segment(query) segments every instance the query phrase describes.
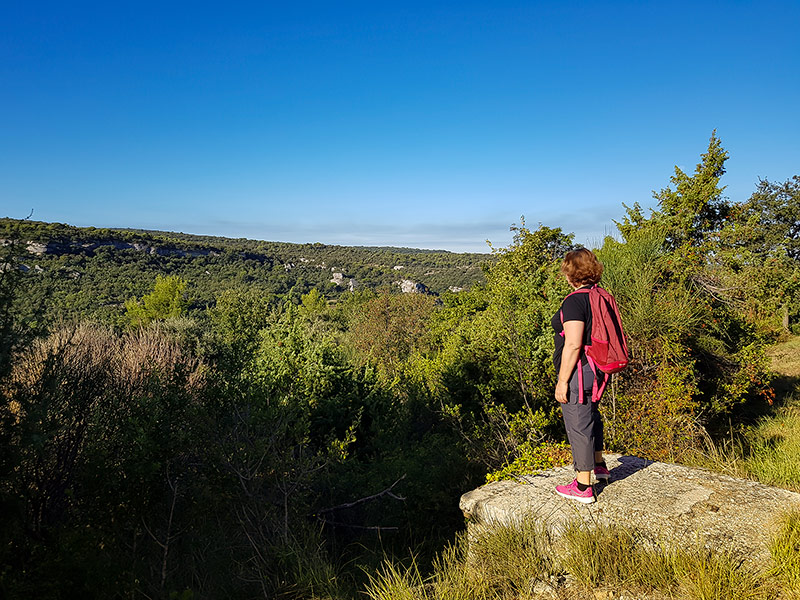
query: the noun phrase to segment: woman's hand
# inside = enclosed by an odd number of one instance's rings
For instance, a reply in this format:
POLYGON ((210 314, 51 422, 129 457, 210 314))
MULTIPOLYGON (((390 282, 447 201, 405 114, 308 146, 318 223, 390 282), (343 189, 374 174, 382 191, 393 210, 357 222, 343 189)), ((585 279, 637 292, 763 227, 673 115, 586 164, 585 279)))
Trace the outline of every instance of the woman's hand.
POLYGON ((555 392, 555 399, 560 403, 567 403, 568 401, 567 395, 568 391, 568 382, 559 381, 556 385, 555 392))

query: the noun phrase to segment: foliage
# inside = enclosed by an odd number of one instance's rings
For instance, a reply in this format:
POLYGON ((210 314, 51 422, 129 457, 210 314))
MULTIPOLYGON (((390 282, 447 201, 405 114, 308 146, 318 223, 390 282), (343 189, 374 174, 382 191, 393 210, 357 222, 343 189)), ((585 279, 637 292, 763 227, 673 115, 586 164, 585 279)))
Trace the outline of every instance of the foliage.
POLYGON ((653 195, 659 205, 659 210, 653 212, 650 218, 643 217, 640 205, 636 204, 632 207, 626 207, 627 214, 619 224, 620 232, 626 239, 639 228, 655 224, 664 230, 668 247, 672 251, 683 248, 703 246, 707 241, 707 235, 719 229, 728 214, 729 206, 722 196, 723 188, 719 188, 719 182, 725 171, 724 165, 729 155, 723 148, 715 130, 710 139, 707 152, 701 155, 701 162, 697 164, 693 175, 689 176, 676 166, 675 173, 670 180, 674 188, 667 187, 653 195))
POLYGON ((528 475, 543 471, 559 466, 563 466, 571 463, 572 459, 569 443, 563 442, 543 442, 535 446, 526 443, 516 448, 514 453, 516 457, 500 470, 488 473, 486 477, 486 482, 515 479, 522 475, 528 475))
POLYGON ((733 207, 730 220, 721 231, 717 256, 718 267, 714 275, 719 287, 736 291, 732 299, 760 327, 769 331, 787 331, 800 320, 800 246, 797 241, 800 229, 800 177, 796 176, 782 184, 774 184, 764 180, 760 181, 755 192, 746 202, 733 207))
POLYGON ((800 339, 792 338, 770 349, 774 364, 782 377, 782 387, 777 389, 776 402, 759 415, 750 415, 730 423, 730 429, 723 438, 714 439, 706 435, 704 445, 686 456, 690 463, 709 469, 800 492, 800 414, 798 410, 797 384, 800 373, 800 363, 797 359, 797 349, 800 345, 800 339))
POLYGON ((47 290, 46 286, 34 291, 31 285, 31 274, 23 262, 30 256, 21 235, 19 221, 6 229, 5 239, 0 239, 0 379, 8 372, 14 351, 22 347, 40 332, 44 312, 49 308, 46 302, 47 290))
POLYGON ((572 236, 564 235, 561 230, 541 226, 535 231, 528 230, 524 225, 515 229, 514 239, 509 248, 496 251, 498 262, 487 270, 487 290, 489 294, 489 305, 477 320, 476 327, 483 332, 494 356, 491 370, 495 374, 490 386, 505 396, 506 401, 512 401, 505 382, 514 382, 514 394, 526 408, 535 410, 552 403, 549 391, 554 378, 551 360, 553 345, 550 322, 568 288, 558 272, 558 259, 572 247, 572 236))
POLYGON ((349 328, 349 346, 354 349, 360 363, 373 365, 382 380, 392 383, 398 375, 404 362, 413 354, 423 352, 427 346, 426 323, 434 308, 434 298, 419 294, 394 295, 385 290, 367 300, 351 313, 349 328))
POLYGON ((631 369, 617 378, 612 408, 605 412, 613 418, 610 430, 612 447, 663 458, 677 457, 696 444, 702 426, 716 427, 725 422, 735 408, 748 402, 771 401, 771 378, 764 352, 767 337, 758 320, 740 299, 724 246, 720 242, 727 234, 730 216, 740 210, 723 197, 719 183, 727 156, 715 132, 691 177, 677 168, 671 180, 673 186, 653 195, 660 205, 646 218, 638 205, 628 209, 619 227, 623 242, 608 237, 598 253, 606 268, 604 279, 617 296, 632 351, 631 369))
POLYGON ((795 261, 800 260, 800 176, 796 175, 783 183, 772 183, 767 180, 760 180, 755 191, 747 201, 736 209, 736 222, 747 226, 749 235, 744 239, 740 240, 741 244, 757 249, 763 254, 777 256, 785 255, 795 261))
POLYGON ((6 372, 9 366, 12 353, 19 338, 19 333, 15 307, 24 272, 18 268, 18 259, 22 254, 19 248, 19 239, 8 240, 4 240, 0 250, 0 377, 6 372))
POLYGON ((185 297, 186 282, 177 276, 163 276, 159 275, 156 279, 153 291, 142 297, 140 301, 130 300, 125 303, 126 319, 131 327, 144 327, 157 320, 164 320, 168 318, 180 317, 184 314, 188 303, 185 297))
POLYGON ((301 312, 306 318, 312 320, 322 315, 326 308, 327 304, 324 296, 315 287, 306 294, 301 297, 301 301, 302 307, 301 312))
MULTIPOLYGON (((102 328, 84 325, 59 329, 36 343, 16 359, 13 370, 3 387, 4 408, 14 415, 6 431, 12 442, 14 467, 12 475, 3 481, 2 495, 18 531, 10 531, 9 545, 4 547, 15 577, 9 584, 16 594, 45 595, 44 587, 62 577, 65 584, 59 594, 74 595, 86 584, 96 591, 122 584, 110 568, 123 549, 119 536, 136 541, 143 526, 154 531, 161 515, 173 514, 163 507, 183 498, 183 481, 192 481, 192 463, 186 442, 191 432, 192 412, 204 386, 203 366, 154 330, 118 337, 102 328), (31 573, 28 580, 18 575, 31 573)), ((158 563, 156 546, 141 538, 128 559, 142 562, 142 568, 158 563)), ((154 534, 153 541, 168 539, 174 524, 171 515, 164 534, 154 534)), ((153 589, 164 588, 163 575, 153 589)))

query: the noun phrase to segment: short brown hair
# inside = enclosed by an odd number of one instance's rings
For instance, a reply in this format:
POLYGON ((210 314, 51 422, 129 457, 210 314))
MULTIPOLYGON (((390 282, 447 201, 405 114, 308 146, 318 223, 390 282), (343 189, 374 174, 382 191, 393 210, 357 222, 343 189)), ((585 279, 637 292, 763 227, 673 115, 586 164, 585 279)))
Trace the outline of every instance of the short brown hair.
POLYGON ((561 272, 572 284, 580 286, 598 283, 601 279, 604 267, 593 252, 585 248, 578 248, 567 253, 564 258, 561 265, 561 272))

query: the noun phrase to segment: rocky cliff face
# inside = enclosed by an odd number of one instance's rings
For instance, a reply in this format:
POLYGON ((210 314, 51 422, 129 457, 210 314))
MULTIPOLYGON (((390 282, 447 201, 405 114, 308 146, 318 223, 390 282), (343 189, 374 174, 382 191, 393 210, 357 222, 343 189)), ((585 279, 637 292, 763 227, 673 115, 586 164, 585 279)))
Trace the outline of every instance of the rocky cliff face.
POLYGON ((557 496, 554 486, 570 482, 573 477, 572 468, 564 467, 525 477, 518 482, 504 481, 492 483, 462 495, 460 508, 473 524, 496 522, 508 524, 523 519, 538 519, 557 533, 567 521, 577 519, 589 524, 614 523, 639 530, 656 539, 664 537, 672 543, 689 546, 700 542, 707 546, 731 550, 754 563, 765 564, 769 559, 768 544, 778 517, 786 510, 800 507, 800 494, 700 469, 649 461, 629 456, 607 455, 606 459, 611 472, 609 484, 595 484, 597 503, 585 505, 557 496))
MULTIPOLYGON (((131 249, 149 254, 168 256, 187 256, 191 257, 208 256, 218 256, 220 252, 210 249, 187 250, 174 247, 156 247, 141 243, 131 243, 114 240, 95 240, 87 242, 71 242, 65 243, 53 241, 44 242, 26 241, 27 251, 32 254, 61 254, 87 252, 92 252, 102 247, 109 247, 119 250, 126 250, 131 249)), ((0 240, 0 244, 4 244, 7 240, 0 240)))

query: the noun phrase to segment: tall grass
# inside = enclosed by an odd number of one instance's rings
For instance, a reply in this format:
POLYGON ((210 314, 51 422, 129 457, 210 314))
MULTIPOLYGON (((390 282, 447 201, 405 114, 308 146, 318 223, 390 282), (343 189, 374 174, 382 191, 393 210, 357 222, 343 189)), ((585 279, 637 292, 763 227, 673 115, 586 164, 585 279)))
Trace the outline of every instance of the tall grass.
POLYGON ((502 595, 528 594, 538 582, 547 580, 554 571, 554 566, 550 536, 543 526, 531 518, 512 525, 497 525, 479 530, 469 542, 468 564, 480 588, 502 595))
POLYGON ((800 395, 794 394, 785 399, 783 406, 779 407, 772 415, 765 417, 755 425, 744 430, 737 436, 717 442, 707 438, 704 450, 685 455, 685 462, 732 475, 752 479, 762 483, 800 492, 800 395))
POLYGON ((369 575, 369 584, 366 592, 367 596, 373 600, 416 600, 429 597, 425 594, 423 581, 415 561, 407 569, 392 561, 386 561, 380 571, 375 575, 369 575))
POLYGON ((730 553, 724 551, 720 553, 699 550, 694 552, 677 552, 674 556, 673 568, 678 584, 678 597, 694 600, 756 600, 776 598, 778 590, 767 576, 744 564, 741 559, 730 553))
POLYGON ((743 462, 743 467, 747 475, 767 484, 779 486, 800 491, 800 401, 793 397, 790 405, 784 408, 775 416, 764 421, 747 434, 749 443, 743 462))
POLYGON ((773 571, 788 587, 796 592, 796 597, 800 598, 800 510, 795 510, 784 515, 779 531, 770 544, 770 551, 774 565, 773 571))
POLYGON ((549 534, 533 520, 526 520, 514 525, 499 525, 477 528, 468 536, 464 534, 442 552, 434 562, 432 573, 427 577, 422 577, 415 562, 409 568, 403 568, 394 563, 386 563, 381 571, 371 579, 366 593, 373 600, 473 600, 485 598, 515 598, 532 597, 537 584, 548 581, 555 571, 549 534))
POLYGON ((579 584, 587 588, 600 586, 642 594, 661 593, 672 597, 690 600, 756 600, 774 597, 775 591, 764 574, 744 564, 740 557, 726 551, 714 552, 701 548, 687 549, 679 548, 665 540, 649 539, 630 529, 612 526, 602 526, 590 529, 576 524, 569 527, 565 539, 565 549, 562 563, 565 569, 575 577, 579 584))
POLYGON ((675 553, 669 548, 652 540, 645 539, 631 530, 612 526, 600 526, 590 529, 580 523, 572 523, 567 527, 561 565, 584 587, 609 586, 618 586, 668 590, 673 588, 677 582, 675 571, 673 567, 675 553))
POLYGON ((730 552, 703 548, 680 548, 669 540, 655 540, 630 529, 613 526, 589 526, 571 523, 560 538, 554 538, 532 521, 510 526, 483 527, 471 536, 462 536, 441 554, 429 576, 423 577, 415 563, 406 568, 390 562, 371 580, 366 595, 373 600, 467 600, 488 598, 503 600, 542 597, 575 598, 590 597, 598 589, 638 598, 672 598, 678 600, 765 600, 789 597, 800 582, 800 517, 800 512, 788 518, 772 547, 775 566, 772 570, 758 570, 730 552))
POLYGON ((800 337, 794 337, 770 349, 774 370, 782 376, 778 381, 781 388, 777 403, 770 414, 764 417, 757 423, 724 440, 706 439, 705 450, 685 457, 688 462, 717 471, 748 478, 767 484, 800 491, 800 390, 796 387, 800 378, 800 337))

